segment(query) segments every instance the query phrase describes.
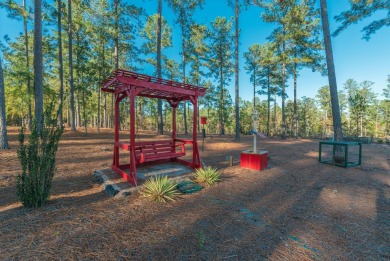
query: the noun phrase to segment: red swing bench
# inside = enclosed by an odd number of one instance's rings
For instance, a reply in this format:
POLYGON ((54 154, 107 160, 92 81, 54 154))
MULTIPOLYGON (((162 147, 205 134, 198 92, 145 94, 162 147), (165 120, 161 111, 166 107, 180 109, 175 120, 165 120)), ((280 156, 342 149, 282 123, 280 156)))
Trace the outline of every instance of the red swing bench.
POLYGON ((207 89, 202 87, 162 79, 120 69, 116 69, 106 80, 102 82, 102 91, 111 93, 115 95, 115 105, 114 112, 115 120, 114 151, 112 169, 119 174, 126 180, 136 186, 137 184, 137 167, 149 163, 156 163, 164 161, 174 161, 179 162, 193 168, 200 168, 202 167, 199 155, 197 140, 197 128, 198 96, 204 96, 207 89), (172 108, 172 140, 147 141, 135 142, 135 100, 137 96, 152 98, 164 99, 169 103, 172 108), (176 139, 176 109, 179 103, 187 100, 193 104, 193 135, 192 140, 176 139), (119 140, 119 102, 128 96, 130 101, 130 142, 123 142, 119 140), (130 152, 130 163, 122 165, 119 164, 119 148, 130 152), (185 145, 192 145, 192 161, 184 160, 178 158, 186 155, 185 149, 185 145))
MULTIPOLYGON (((184 144, 184 140, 180 140, 176 139, 175 141, 169 140, 152 141, 138 142, 135 143, 135 154, 137 164, 148 162, 165 159, 178 158, 176 157, 186 156, 184 144)), ((127 151, 130 151, 130 143, 119 142, 115 142, 115 146, 127 151)))

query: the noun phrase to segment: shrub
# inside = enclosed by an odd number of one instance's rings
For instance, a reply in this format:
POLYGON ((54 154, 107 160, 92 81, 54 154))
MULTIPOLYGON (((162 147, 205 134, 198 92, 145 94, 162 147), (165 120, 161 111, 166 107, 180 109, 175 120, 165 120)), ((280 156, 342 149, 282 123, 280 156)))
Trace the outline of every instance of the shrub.
POLYGON ((197 169, 194 175, 194 178, 197 183, 204 184, 210 186, 214 184, 219 181, 220 181, 220 175, 218 172, 216 168, 213 168, 209 166, 209 167, 204 168, 200 169, 197 169))
POLYGON ((165 176, 162 176, 158 177, 152 178, 145 182, 143 192, 142 190, 142 195, 147 198, 153 201, 161 202, 166 203, 166 202, 174 200, 175 195, 176 196, 181 194, 179 192, 176 188, 176 183, 170 180, 165 176))
POLYGON ((377 142, 378 144, 382 144, 383 143, 383 139, 378 139, 377 142))
POLYGON ((59 127, 49 124, 48 122, 43 125, 41 132, 38 132, 37 123, 35 120, 32 125, 32 130, 28 138, 28 144, 25 144, 25 136, 26 136, 24 128, 21 128, 19 134, 19 140, 20 146, 17 152, 22 168, 22 173, 17 176, 17 195, 22 203, 26 207, 40 207, 45 204, 50 194, 52 179, 56 170, 56 162, 55 158, 59 141, 63 132, 63 127, 59 127))

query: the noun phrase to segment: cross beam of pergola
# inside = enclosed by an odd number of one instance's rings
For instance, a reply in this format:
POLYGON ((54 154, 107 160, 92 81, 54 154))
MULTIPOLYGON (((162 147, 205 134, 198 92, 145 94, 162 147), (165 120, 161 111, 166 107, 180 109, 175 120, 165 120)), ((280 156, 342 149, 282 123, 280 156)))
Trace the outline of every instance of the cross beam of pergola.
POLYGON ((120 69, 116 69, 108 78, 102 82, 102 91, 112 93, 115 97, 114 115, 115 119, 114 123, 115 129, 114 140, 115 138, 112 169, 119 174, 126 180, 136 186, 137 184, 137 176, 136 167, 151 162, 176 161, 194 168, 200 168, 202 167, 199 155, 197 140, 197 128, 198 98, 205 95, 207 89, 202 87, 167 80, 120 69), (172 108, 172 139, 168 141, 135 142, 135 100, 137 96, 151 98, 164 99, 169 103, 172 108), (193 105, 193 140, 176 139, 176 109, 180 102, 189 100, 193 105), (130 142, 121 142, 119 139, 119 102, 128 96, 130 101, 130 142), (120 165, 119 158, 119 148, 126 150, 130 152, 130 164, 120 165), (192 161, 188 161, 178 158, 185 155, 184 145, 189 144, 193 146, 192 161))

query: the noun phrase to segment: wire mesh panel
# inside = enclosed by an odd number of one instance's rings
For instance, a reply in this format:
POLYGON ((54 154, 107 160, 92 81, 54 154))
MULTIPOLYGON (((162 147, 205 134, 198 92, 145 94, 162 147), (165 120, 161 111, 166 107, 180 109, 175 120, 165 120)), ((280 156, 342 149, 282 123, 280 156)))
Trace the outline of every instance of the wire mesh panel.
POLYGON ((362 146, 360 142, 346 142, 326 141, 322 141, 319 145, 319 163, 331 164, 347 168, 350 167, 357 166, 361 165, 362 146))

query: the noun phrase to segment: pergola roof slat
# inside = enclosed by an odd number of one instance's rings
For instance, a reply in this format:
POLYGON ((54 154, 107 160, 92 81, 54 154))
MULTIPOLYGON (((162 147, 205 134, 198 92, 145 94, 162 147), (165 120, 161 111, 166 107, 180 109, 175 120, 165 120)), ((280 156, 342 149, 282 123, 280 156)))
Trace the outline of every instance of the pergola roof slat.
POLYGON ((202 87, 189 84, 185 84, 177 82, 159 78, 141 74, 121 69, 117 69, 104 81, 102 83, 102 91, 114 93, 123 93, 130 89, 130 86, 140 87, 145 88, 137 95, 140 96, 167 99, 171 99, 190 100, 190 96, 204 96, 207 88, 202 87))

